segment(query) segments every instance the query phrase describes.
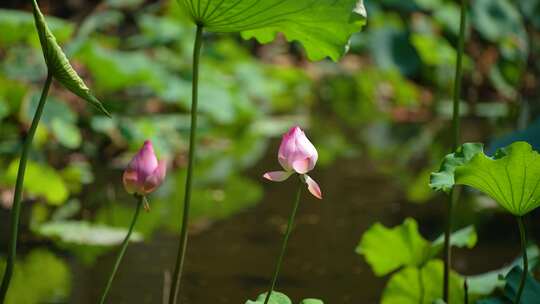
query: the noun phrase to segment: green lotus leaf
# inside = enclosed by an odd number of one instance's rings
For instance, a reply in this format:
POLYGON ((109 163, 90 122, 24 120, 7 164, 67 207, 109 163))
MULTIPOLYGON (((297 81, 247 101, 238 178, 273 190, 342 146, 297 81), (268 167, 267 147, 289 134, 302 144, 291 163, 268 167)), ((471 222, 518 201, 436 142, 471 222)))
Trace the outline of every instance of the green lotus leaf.
MULTIPOLYGON (((292 303, 288 296, 282 293, 275 291, 274 290, 270 296, 270 298, 268 304, 292 304, 292 303)), ((264 294, 259 295, 255 301, 249 300, 244 304, 263 304, 265 300, 266 296, 267 293, 262 293, 264 294)))
MULTIPOLYGON (((124 239, 128 229, 110 227, 102 225, 98 225, 82 221, 58 221, 46 223, 38 227, 37 231, 40 235, 56 239, 66 243, 96 246, 114 246, 120 244, 124 239)), ((141 241, 142 237, 138 232, 134 232, 131 237, 130 241, 134 242, 141 241)))
POLYGON ((455 153, 448 154, 444 159, 438 172, 431 173, 429 186, 434 190, 448 192, 452 189, 455 183, 454 176, 454 172, 456 168, 468 162, 477 154, 483 151, 483 145, 478 143, 466 143, 457 149, 455 153))
POLYGON ((474 188, 486 194, 492 198, 502 207, 514 215, 521 216, 540 206, 540 162, 540 155, 532 149, 531 145, 525 142, 516 142, 508 146, 498 150, 493 158, 487 156, 482 152, 473 157, 470 161, 463 164, 455 169, 455 178, 456 184, 463 184, 474 188))
MULTIPOLYGON (((499 304, 510 303, 515 299, 520 282, 523 271, 520 266, 515 266, 505 277, 506 284, 504 289, 504 293, 501 297, 485 299, 477 302, 479 304, 499 304)), ((540 283, 531 275, 527 273, 525 285, 521 299, 520 303, 537 303, 540 298, 540 283)))
MULTIPOLYGON (((60 174, 58 174, 56 170, 48 165, 28 160, 25 175, 24 191, 35 197, 43 197, 48 204, 56 206, 62 205, 67 199, 70 193, 65 181, 60 174)), ((17 159, 11 162, 4 173, 3 182, 11 186, 15 186, 19 164, 19 160, 17 159)))
POLYGON ((305 48, 309 59, 318 60, 328 57, 336 61, 346 52, 350 37, 353 33, 359 31, 366 22, 366 11, 362 0, 230 0, 178 0, 196 23, 202 25, 209 32, 241 32, 242 37, 246 39, 255 38, 262 43, 268 43, 275 39, 277 33, 283 33, 288 41, 299 41, 305 48))
POLYGON ((301 300, 303 301, 299 304, 324 304, 324 302, 322 300, 318 299, 313 299, 309 298, 311 299, 307 299, 301 300))
MULTIPOLYGON (((442 251, 442 236, 431 242, 422 237, 419 231, 417 222, 412 218, 408 218, 400 225, 392 228, 388 228, 377 222, 365 232, 355 251, 359 254, 364 255, 367 262, 377 276, 383 276, 401 267, 419 267, 423 265, 442 251)), ((477 236, 474 227, 469 226, 452 233, 451 245, 457 247, 464 247, 471 248, 476 244, 477 236)))
MULTIPOLYGON (((476 245, 478 238, 474 226, 468 226, 456 231, 452 235, 451 242, 452 246, 462 248, 467 248, 471 249, 476 245)), ((444 246, 444 235, 440 235, 432 244, 432 249, 433 255, 435 255, 442 251, 444 246)))
MULTIPOLYGON (((420 269, 413 267, 407 267, 394 274, 390 279, 384 289, 380 303, 383 304, 409 303, 421 303, 426 304, 435 302, 442 297, 443 269, 443 262, 439 260, 430 260, 425 266, 420 269)), ((456 273, 451 270, 449 286, 450 290, 449 304, 462 304, 464 296, 463 291, 463 279, 456 273)))
MULTIPOLYGON (((502 289, 505 285, 505 281, 500 278, 507 277, 514 267, 522 267, 523 263, 522 257, 520 256, 513 260, 510 264, 498 269, 475 275, 469 276, 467 278, 469 289, 469 295, 472 297, 490 295, 498 288, 502 289)), ((530 269, 535 269, 539 263, 540 251, 536 245, 532 245, 527 248, 527 255, 529 259, 529 265, 530 269)))
POLYGON ((33 10, 36 27, 47 67, 50 73, 65 87, 76 95, 84 99, 106 115, 111 116, 108 112, 97 98, 93 96, 89 89, 73 68, 61 48, 58 44, 56 39, 50 30, 43 15, 40 10, 36 0, 33 0, 33 10))
POLYGON ((377 222, 364 233, 358 246, 356 252, 365 256, 366 261, 370 264, 374 272, 378 276, 383 276, 405 265, 415 266, 422 263, 429 247, 429 242, 422 237, 419 232, 417 223, 413 218, 408 218, 400 225, 392 228, 388 228, 377 222))

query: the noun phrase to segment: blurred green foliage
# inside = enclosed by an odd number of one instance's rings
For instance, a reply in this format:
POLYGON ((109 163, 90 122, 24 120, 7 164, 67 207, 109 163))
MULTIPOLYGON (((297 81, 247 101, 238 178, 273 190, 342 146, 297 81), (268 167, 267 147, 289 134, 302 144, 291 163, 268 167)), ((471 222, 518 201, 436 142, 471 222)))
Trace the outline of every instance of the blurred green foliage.
MULTIPOLYGON (((6 304, 23 304, 54 303, 65 300, 68 297, 71 290, 71 274, 67 264, 60 258, 44 249, 34 249, 23 259, 16 261, 13 279, 12 283, 10 287, 11 292, 7 295, 6 304)), ((0 271, 4 272, 5 260, 0 260, 0 271)))
MULTIPOLYGON (((301 47, 279 38, 273 44, 261 46, 252 40, 246 41, 236 35, 206 34, 201 71, 199 158, 194 193, 193 214, 196 222, 221 220, 256 205, 263 195, 261 183, 248 177, 249 171, 265 157, 272 140, 293 124, 306 126, 320 153, 320 164, 327 167, 339 158, 364 157, 375 160, 377 171, 392 177, 403 189, 408 201, 424 203, 432 200, 434 194, 427 185, 429 174, 448 151, 448 134, 459 12, 457 3, 449 0, 365 1, 369 16, 367 30, 352 37, 349 54, 337 65, 330 62, 309 63, 301 47)), ((53 3, 51 11, 44 11, 49 25, 76 69, 113 115, 112 119, 89 113, 82 100, 56 87, 52 89, 30 158, 25 187, 26 204, 32 206, 29 222, 35 237, 53 240, 58 247, 69 250, 89 261, 106 251, 105 246, 65 241, 73 231, 81 231, 81 237, 96 234, 95 227, 127 227, 135 203, 120 187, 121 170, 145 139, 151 139, 160 157, 170 160, 171 169, 165 184, 150 198, 151 212, 142 215, 136 230, 147 239, 160 229, 177 232, 184 188, 183 182, 189 125, 191 55, 194 31, 175 1, 148 3, 138 0, 107 0, 92 10, 68 19, 54 17, 60 4, 53 3)), ((525 122, 538 113, 540 61, 536 60, 540 51, 540 0, 478 0, 471 3, 467 36, 463 106, 465 137, 479 139, 513 130, 518 117, 524 116, 525 122)), ((22 140, 29 125, 46 71, 32 17, 29 11, 0 9, 0 167, 0 191, 7 193, 12 186, 22 140)), ((426 271, 440 274, 440 261, 431 259, 426 271)), ((417 275, 414 269, 402 276, 417 275)), ((10 201, 3 200, 1 206, 9 206, 10 201)), ((398 296, 392 291, 384 297, 398 296)))

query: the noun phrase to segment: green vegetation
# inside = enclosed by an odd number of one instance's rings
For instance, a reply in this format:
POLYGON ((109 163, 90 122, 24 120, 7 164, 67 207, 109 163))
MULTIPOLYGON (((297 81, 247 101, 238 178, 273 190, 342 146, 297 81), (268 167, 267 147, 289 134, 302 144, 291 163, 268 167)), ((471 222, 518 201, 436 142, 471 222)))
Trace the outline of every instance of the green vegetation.
POLYGON ((379 302, 386 304, 435 303, 533 303, 540 293, 537 240, 540 113, 539 1, 480 0, 460 2, 447 0, 381 1, 328 0, 315 1, 203 0, 158 1, 106 0, 97 5, 43 1, 24 4, 12 1, 0 9, 0 169, 0 273, 4 273, 1 304, 96 303, 120 247, 132 242, 108 295, 110 303, 126 301, 185 303, 192 302, 301 304, 379 302), (312 180, 305 180, 311 193, 324 192, 324 200, 302 202, 286 254, 283 250, 273 284, 280 290, 267 293, 280 239, 292 231, 293 221, 286 225, 294 189, 288 180, 279 185, 267 185, 260 176, 276 167, 277 138, 295 124, 305 128, 318 153, 312 180), (151 140, 160 159, 167 160, 167 176, 162 186, 151 196, 150 212, 141 214, 136 226, 130 224, 137 205, 121 187, 122 173, 132 155, 145 140, 151 140), (144 281, 140 290, 126 290, 129 279, 144 281), (510 215, 517 217, 517 228, 509 224, 510 215), (188 231, 193 239, 186 248, 188 231))

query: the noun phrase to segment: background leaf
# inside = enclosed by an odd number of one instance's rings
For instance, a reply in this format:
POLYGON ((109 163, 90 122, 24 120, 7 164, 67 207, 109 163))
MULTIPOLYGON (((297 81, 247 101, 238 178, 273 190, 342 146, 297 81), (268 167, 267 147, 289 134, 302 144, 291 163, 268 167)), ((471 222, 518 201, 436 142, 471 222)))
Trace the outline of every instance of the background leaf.
MULTIPOLYGON (((412 218, 407 218, 401 225, 391 228, 387 228, 378 222, 372 226, 363 234, 362 239, 356 249, 357 253, 365 256, 366 260, 376 275, 381 276, 385 275, 403 266, 419 267, 425 264, 429 260, 439 254, 442 250, 443 237, 442 236, 433 242, 430 242, 422 237, 418 230, 417 222, 412 218)), ((473 226, 469 226, 452 233, 451 246, 473 248, 477 240, 477 235, 473 226)))
MULTIPOLYGON (((45 198, 47 202, 53 205, 60 205, 64 203, 68 197, 69 193, 66 185, 62 178, 55 170, 55 169, 45 164, 36 163, 32 161, 28 161, 27 164, 25 176, 24 190, 31 194, 31 195, 45 198)), ((11 185, 15 185, 16 178, 19 165, 19 160, 14 160, 8 167, 4 177, 5 182, 11 185)))
MULTIPOLYGON (((292 303, 288 296, 282 293, 275 291, 273 291, 270 297, 268 304, 292 304, 292 303)), ((259 295, 255 301, 248 300, 245 304, 263 304, 265 300, 267 292, 263 294, 259 295)))
MULTIPOLYGON (((432 304, 436 300, 442 298, 443 262, 439 260, 430 260, 420 271, 415 267, 407 267, 392 276, 388 282, 383 292, 381 304, 412 303, 432 304), (421 271, 423 286, 423 297, 421 291, 419 275, 421 271), (423 301, 419 301, 422 297, 423 301)), ((457 273, 451 271, 450 276, 450 304, 463 304, 463 281, 457 273)))
POLYGON ((363 234, 362 239, 356 249, 356 253, 364 255, 366 260, 371 266, 374 272, 378 276, 383 276, 405 265, 410 266, 416 266, 421 264, 428 252, 429 244, 418 232, 418 226, 415 220, 411 218, 407 218, 402 224, 393 228, 385 228, 381 223, 376 223, 372 226, 363 234))

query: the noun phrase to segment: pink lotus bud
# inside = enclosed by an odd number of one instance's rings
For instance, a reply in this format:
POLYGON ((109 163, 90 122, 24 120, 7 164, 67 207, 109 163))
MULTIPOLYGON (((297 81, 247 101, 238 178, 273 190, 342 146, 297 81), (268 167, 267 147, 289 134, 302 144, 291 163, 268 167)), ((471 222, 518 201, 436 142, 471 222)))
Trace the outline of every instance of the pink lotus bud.
POLYGON ((278 160, 282 166, 286 171, 290 171, 291 169, 300 174, 304 174, 312 170, 314 167, 318 158, 318 154, 316 149, 306 136, 304 132, 297 126, 290 129, 283 137, 278 154, 278 160))
POLYGON ((123 175, 123 181, 126 191, 131 194, 135 194, 144 196, 154 191, 164 180, 166 173, 166 164, 164 160, 158 161, 153 148, 151 141, 147 140, 137 154, 133 158, 128 165, 123 175))
POLYGON ((299 127, 295 126, 288 131, 283 137, 278 154, 278 160, 285 171, 274 171, 265 173, 263 177, 269 180, 279 182, 285 180, 295 172, 305 177, 303 179, 308 186, 308 190, 315 196, 320 199, 323 198, 318 184, 306 174, 314 168, 318 158, 318 154, 316 149, 306 136, 303 130, 299 127))

